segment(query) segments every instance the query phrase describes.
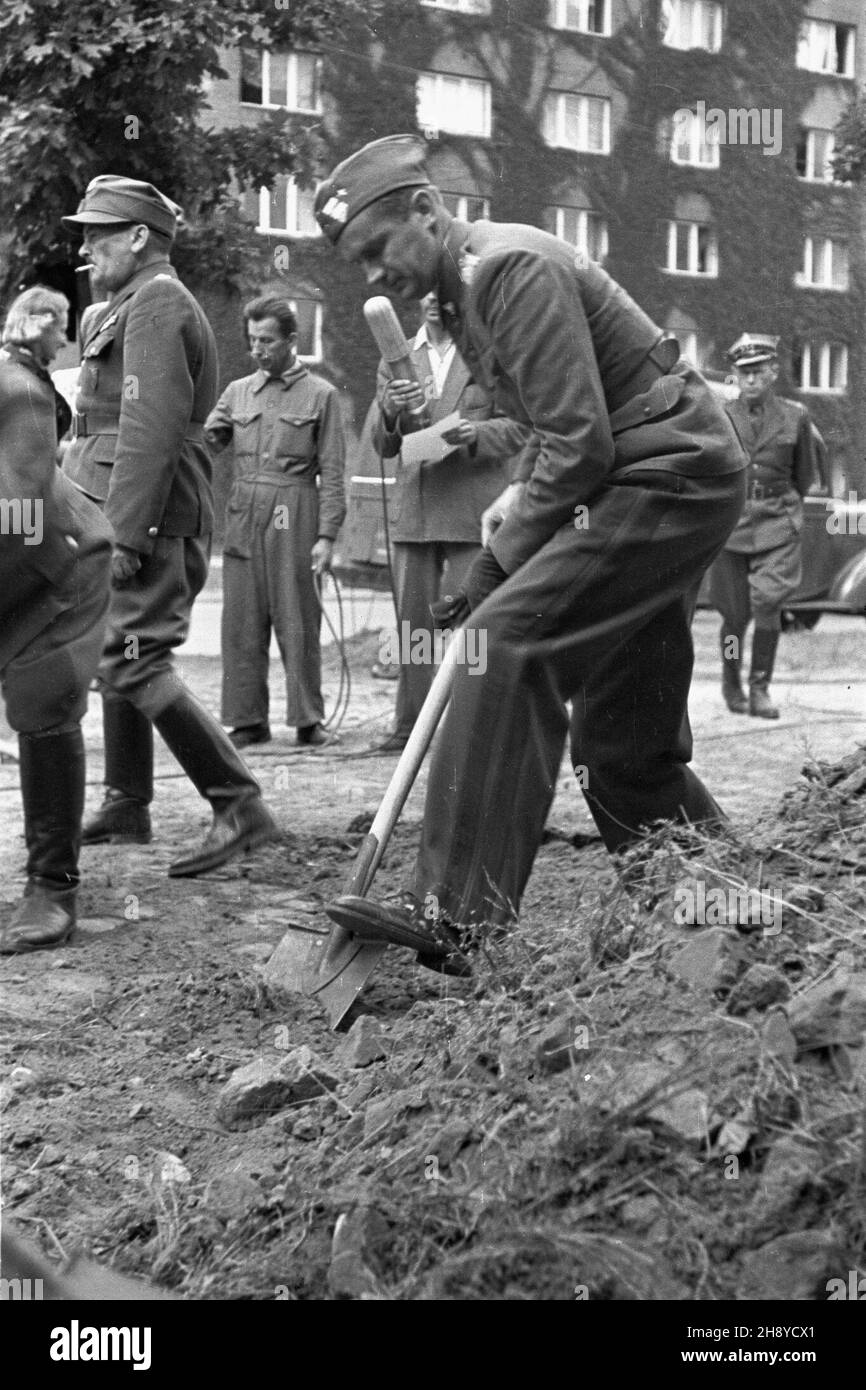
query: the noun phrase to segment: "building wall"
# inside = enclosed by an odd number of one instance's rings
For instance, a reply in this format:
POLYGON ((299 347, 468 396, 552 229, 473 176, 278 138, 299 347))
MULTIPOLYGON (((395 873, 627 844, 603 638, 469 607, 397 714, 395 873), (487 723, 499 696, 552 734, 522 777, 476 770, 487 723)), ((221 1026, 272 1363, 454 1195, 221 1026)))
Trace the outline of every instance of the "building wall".
MULTIPOLYGON (((416 79, 429 72, 486 81, 490 90, 490 130, 483 138, 449 129, 460 100, 446 101, 441 122, 425 126, 432 177, 446 193, 487 198, 491 217, 551 226, 551 206, 565 207, 569 231, 606 238, 606 267, 666 330, 696 335, 700 366, 724 371, 726 348, 744 329, 779 334, 782 352, 781 390, 809 404, 837 463, 836 489, 866 486, 866 362, 862 329, 866 300, 866 190, 804 179, 797 173, 799 127, 831 128, 858 82, 866 81, 866 16, 860 0, 725 0, 720 49, 670 47, 662 40, 668 0, 609 0, 609 33, 599 35, 551 27, 547 0, 492 0, 477 13, 411 0, 394 1, 372 46, 347 34, 338 49, 323 52, 322 112, 312 120, 322 140, 323 169, 369 139, 416 127, 416 79), (609 101, 609 153, 549 146, 542 133, 545 95, 552 91, 609 101), (721 143, 717 168, 671 162, 670 121, 683 108, 699 109, 724 115, 725 136, 750 134, 749 142, 721 143), (798 32, 804 18, 855 26, 855 76, 808 71, 797 66, 798 32), (847 341, 849 382, 844 393, 800 390, 795 351, 798 342, 847 341), (699 222, 711 229, 717 246, 716 274, 667 269, 671 220, 699 222), (806 236, 847 245, 849 260, 847 289, 797 285, 806 236), (763 128, 728 116, 751 110, 765 115, 763 128)), ((365 291, 359 271, 343 266, 321 239, 262 236, 261 278, 323 303, 323 372, 343 390, 349 418, 360 423, 372 394, 376 355, 360 313, 365 291), (274 276, 281 246, 289 262, 274 276)), ((215 125, 256 122, 260 111, 239 103, 240 56, 226 53, 227 80, 213 84, 210 100, 215 125)), ((223 355, 227 375, 238 375, 242 350, 237 341, 223 355)), ((677 244, 685 257, 690 231, 677 244)))

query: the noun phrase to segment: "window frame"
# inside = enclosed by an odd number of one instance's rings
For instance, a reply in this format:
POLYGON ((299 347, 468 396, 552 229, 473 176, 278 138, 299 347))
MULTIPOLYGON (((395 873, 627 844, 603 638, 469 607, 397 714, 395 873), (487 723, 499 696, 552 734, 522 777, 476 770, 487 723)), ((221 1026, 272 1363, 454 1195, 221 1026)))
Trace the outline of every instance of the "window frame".
MULTIPOLYGON (((679 14, 682 8, 687 5, 692 10, 698 7, 702 13, 712 13, 712 41, 710 45, 702 43, 679 43, 671 42, 668 36, 673 27, 673 16, 662 38, 663 46, 682 52, 691 51, 701 51, 713 53, 721 52, 724 36, 725 7, 722 0, 670 0, 671 9, 679 14)), ((679 18, 678 27, 681 22, 679 18)))
POLYGON ((290 300, 293 310, 297 315, 297 304, 300 300, 314 304, 313 325, 313 346, 315 350, 313 354, 303 354, 299 352, 296 355, 298 361, 304 364, 320 363, 323 359, 323 305, 322 301, 311 296, 299 295, 291 295, 290 300))
POLYGON ((819 73, 823 76, 833 76, 849 80, 856 79, 856 56, 857 26, 840 20, 829 20, 806 16, 802 22, 799 33, 795 58, 795 66, 802 71, 819 73), (842 30, 846 31, 845 57, 845 70, 831 69, 800 62, 805 43, 811 54, 813 38, 818 30, 834 30, 834 47, 838 47, 835 31, 842 30), (805 39, 807 30, 809 31, 808 44, 805 39))
MULTIPOLYGON (((832 183, 842 186, 843 181, 835 178, 832 167, 832 162, 835 152, 835 132, 827 127, 809 126, 803 126, 799 128, 805 136, 806 156, 805 160, 806 172, 801 174, 797 169, 797 177, 803 181, 828 184, 832 183), (815 138, 819 135, 826 135, 828 139, 828 147, 826 157, 827 175, 818 175, 814 172, 816 167, 815 152, 815 138)), ((800 146, 798 141, 795 151, 795 159, 800 146)))
POLYGON ((461 13, 474 16, 481 15, 490 15, 491 5, 490 0, 421 0, 421 4, 428 8, 461 13))
POLYGON ((587 24, 570 24, 566 22, 567 7, 569 0, 549 0, 548 23, 549 27, 566 32, 582 33, 594 37, 610 37, 612 32, 611 21, 611 0, 570 0, 570 2, 583 5, 588 11, 593 4, 602 6, 602 28, 594 29, 588 27, 588 12, 587 14, 587 24))
POLYGON ((546 92, 543 110, 543 137, 548 147, 572 150, 579 153, 601 156, 609 156, 611 152, 611 112, 612 104, 610 98, 584 93, 554 90, 546 92), (578 127, 585 132, 589 132, 589 102, 598 102, 602 103, 602 127, 603 149, 595 149, 587 145, 564 143, 566 103, 569 98, 581 103, 578 114, 578 127), (549 122, 548 113, 551 102, 555 102, 554 124, 556 128, 554 141, 549 140, 547 131, 549 122))
MULTIPOLYGON (((258 195, 258 211, 255 229, 258 234, 281 236, 293 239, 315 240, 324 235, 317 222, 313 219, 315 230, 306 231, 294 229, 288 226, 276 227, 269 224, 271 197, 274 189, 262 184, 258 189, 247 190, 258 195)), ((277 180, 286 179, 286 189, 285 206, 287 219, 291 213, 296 224, 298 220, 299 206, 299 196, 303 193, 308 193, 314 199, 314 190, 303 190, 299 188, 293 175, 277 175, 277 180)))
MULTIPOLYGON (((323 111, 321 85, 322 60, 320 55, 308 50, 299 49, 273 50, 266 48, 254 50, 247 47, 246 52, 257 51, 260 59, 262 102, 247 101, 241 95, 239 105, 260 110, 286 110, 306 115, 321 115, 323 111), (314 65, 314 99, 316 103, 312 108, 291 103, 290 97, 298 97, 298 58, 310 57, 314 65), (286 90, 287 100, 285 104, 270 101, 270 63, 275 56, 286 59, 286 90)), ((240 74, 241 93, 243 80, 243 65, 240 74)), ((243 49, 241 49, 241 64, 243 64, 243 49)))
POLYGON ((804 393, 842 395, 848 391, 848 367, 849 363, 848 344, 844 342, 822 339, 816 340, 806 339, 799 344, 800 358, 800 368, 798 390, 804 393), (841 357, 843 384, 838 386, 828 385, 831 375, 832 355, 833 349, 838 349, 841 357), (814 347, 820 352, 819 385, 804 384, 811 374, 811 364, 814 347))
POLYGON ((492 132, 492 84, 485 79, 435 70, 425 70, 418 73, 416 81, 416 117, 418 125, 422 130, 434 132, 443 131, 452 134, 463 135, 474 138, 490 139, 492 132), (458 82, 480 88, 483 100, 483 122, 485 129, 481 130, 457 128, 437 118, 435 122, 425 119, 422 113, 421 83, 430 79, 434 80, 435 96, 432 104, 438 106, 441 102, 441 85, 443 81, 458 82))
POLYGON ((571 204, 548 204, 546 211, 553 213, 554 235, 566 244, 582 252, 597 264, 601 264, 609 254, 609 230, 607 218, 593 208, 571 204), (599 257, 592 257, 587 235, 590 217, 596 219, 604 249, 599 257), (565 235, 563 228, 567 214, 577 214, 577 238, 573 239, 565 235))
POLYGON ((444 200, 449 199, 453 200, 457 207, 457 211, 452 212, 450 207, 446 204, 451 215, 461 221, 472 222, 478 220, 488 220, 490 216, 490 199, 483 195, 457 193, 440 189, 440 193, 444 200), (469 200, 476 200, 482 204, 483 210, 479 218, 469 218, 467 205, 469 200))
POLYGON ((664 220, 663 224, 666 229, 666 243, 665 262, 662 268, 666 273, 702 279, 717 279, 719 272, 718 236, 714 223, 699 222, 692 219, 672 218, 664 220), (685 270, 676 266, 677 234, 676 229, 681 226, 689 228, 687 258, 689 264, 685 270), (691 267, 698 263, 700 252, 700 233, 703 228, 710 234, 710 243, 707 260, 712 262, 711 268, 704 270, 691 267))
POLYGON ((850 263, 848 242, 828 236, 819 236, 805 235, 803 242, 803 260, 800 268, 795 275, 795 284, 801 288, 811 288, 842 293, 847 292, 850 284, 850 263), (829 266, 829 279, 814 279, 815 254, 818 244, 823 244, 823 262, 829 266), (844 261, 844 283, 838 285, 833 279, 836 254, 837 249, 842 253, 844 261))
MULTIPOLYGON (((677 156, 677 145, 682 143, 680 125, 671 117, 670 162, 679 167, 684 167, 708 170, 714 170, 720 168, 720 142, 717 138, 707 139, 707 124, 705 115, 702 126, 698 112, 689 110, 689 158, 683 159, 677 156), (695 155, 701 148, 710 152, 710 158, 706 160, 697 159, 695 155), (703 130, 703 140, 698 138, 703 130)), ((682 108, 683 113, 687 108, 682 108)))

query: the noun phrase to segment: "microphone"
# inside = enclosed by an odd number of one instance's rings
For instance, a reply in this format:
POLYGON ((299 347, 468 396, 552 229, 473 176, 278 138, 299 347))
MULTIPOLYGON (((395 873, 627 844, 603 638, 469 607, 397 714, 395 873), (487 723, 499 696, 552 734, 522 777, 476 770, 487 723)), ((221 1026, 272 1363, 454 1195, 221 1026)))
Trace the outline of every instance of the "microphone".
MULTIPOLYGON (((374 296, 365 302, 363 310, 366 320, 392 380, 399 379, 414 381, 420 385, 410 353, 410 349, 392 304, 386 296, 374 296)), ((408 417, 405 433, 424 428, 431 424, 426 402, 419 407, 403 414, 408 417)))

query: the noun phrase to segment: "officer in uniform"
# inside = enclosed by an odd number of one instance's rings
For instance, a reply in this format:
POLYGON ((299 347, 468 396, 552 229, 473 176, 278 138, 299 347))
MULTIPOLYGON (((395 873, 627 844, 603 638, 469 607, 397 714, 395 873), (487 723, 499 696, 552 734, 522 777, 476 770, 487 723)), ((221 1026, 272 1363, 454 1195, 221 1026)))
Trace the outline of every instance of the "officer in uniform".
POLYGON ((710 599, 723 618, 720 636, 724 699, 730 711, 775 720, 780 715, 769 694, 784 604, 801 582, 801 535, 803 524, 803 498, 816 478, 816 435, 807 410, 801 404, 777 398, 773 388, 778 375, 778 337, 744 333, 727 352, 738 379, 739 398, 724 405, 749 460, 747 498, 743 514, 710 571, 710 599), (741 686, 741 664, 746 630, 751 617, 754 621, 748 698, 741 686))
POLYGON ((206 441, 218 451, 233 442, 232 485, 227 504, 226 532, 223 550, 222 680, 222 719, 234 727, 229 736, 237 748, 270 740, 268 674, 271 625, 275 629, 286 677, 286 724, 296 726, 298 744, 316 747, 328 743, 321 686, 321 606, 315 580, 330 567, 334 542, 345 515, 345 438, 336 389, 296 360, 297 319, 288 299, 263 295, 244 306, 244 321, 252 354, 259 370, 229 384, 205 423, 206 441))
MULTIPOLYGON (((412 634, 434 630, 430 607, 443 593, 459 590, 481 547, 481 515, 508 482, 507 464, 526 442, 526 431, 514 421, 493 414, 490 398, 474 381, 442 321, 437 297, 432 293, 422 300, 423 322, 412 344, 411 357, 419 384, 391 377, 383 363, 379 366, 377 389, 380 411, 373 438, 382 458, 399 455, 408 413, 426 404, 431 423, 457 412, 461 418, 442 438, 458 447, 439 461, 399 462, 389 510, 398 614, 412 634)), ((428 664, 400 664, 393 732, 376 751, 395 752, 404 748, 432 683, 434 669, 428 664)))
POLYGON ((692 751, 686 704, 692 669, 691 594, 741 513, 745 459, 732 426, 708 387, 649 318, 603 270, 567 244, 531 226, 453 220, 429 180, 423 143, 410 135, 376 141, 341 163, 316 192, 317 220, 344 259, 362 265, 372 291, 385 290, 407 301, 436 289, 446 324, 473 376, 492 394, 495 409, 528 427, 529 439, 506 490, 484 514, 491 540, 473 565, 451 613, 487 635, 487 671, 482 677, 457 664, 451 702, 431 765, 419 855, 409 902, 393 908, 356 897, 337 900, 328 911, 341 926, 365 938, 413 946, 432 968, 462 969, 474 926, 505 923, 516 914, 552 802, 571 700, 571 755, 593 815, 610 852, 625 850, 659 819, 718 824, 723 814, 688 765, 692 751))
POLYGON ((172 652, 187 637, 191 607, 207 576, 213 519, 210 457, 203 438, 203 424, 217 397, 216 342, 201 307, 179 280, 168 258, 179 209, 149 183, 106 174, 91 181, 76 214, 63 218, 64 226, 84 232, 83 252, 111 297, 90 323, 84 345, 72 444, 64 457, 64 472, 79 489, 102 505, 115 533, 109 630, 99 672, 103 693, 106 798, 101 809, 84 827, 83 843, 150 841, 149 803, 153 792, 153 724, 214 813, 204 845, 170 865, 171 876, 197 875, 272 837, 275 827, 254 778, 218 723, 194 698, 174 668, 172 652))
POLYGON ((85 791, 85 757, 81 721, 103 644, 108 601, 112 532, 98 508, 69 483, 56 466, 58 428, 68 424, 69 410, 55 392, 47 368, 64 341, 68 303, 62 294, 35 286, 15 299, 7 316, 0 355, 0 490, 3 510, 0 549, 0 679, 9 723, 18 733, 19 765, 28 857, 26 892, 0 934, 0 953, 20 953, 61 944, 74 928, 81 822, 85 791))

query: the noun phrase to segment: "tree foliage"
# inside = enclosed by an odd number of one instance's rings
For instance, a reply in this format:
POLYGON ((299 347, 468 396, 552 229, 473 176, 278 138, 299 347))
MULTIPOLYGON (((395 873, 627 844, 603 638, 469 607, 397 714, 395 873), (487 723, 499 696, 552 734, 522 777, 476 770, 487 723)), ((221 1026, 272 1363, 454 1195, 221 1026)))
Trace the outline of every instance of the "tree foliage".
POLYGON ((835 131, 835 153, 833 161, 835 178, 857 183, 866 180, 866 87, 858 95, 853 98, 840 119, 835 131))
POLYGON ((220 49, 258 39, 273 46, 338 40, 346 24, 366 24, 377 12, 376 0, 149 0, 5 0, 0 12, 0 207, 4 209, 0 235, 8 238, 0 289, 7 289, 36 267, 69 260, 71 244, 59 218, 74 209, 91 177, 107 171, 150 180, 183 206, 187 223, 178 245, 212 257, 212 270, 232 275, 246 234, 232 190, 236 184, 270 184, 277 173, 294 173, 309 180, 316 147, 317 123, 282 112, 271 113, 255 124, 214 131, 207 124, 207 82, 226 75, 220 64, 220 49))

